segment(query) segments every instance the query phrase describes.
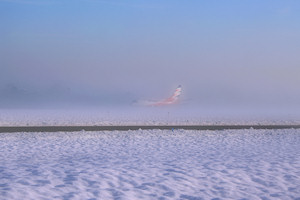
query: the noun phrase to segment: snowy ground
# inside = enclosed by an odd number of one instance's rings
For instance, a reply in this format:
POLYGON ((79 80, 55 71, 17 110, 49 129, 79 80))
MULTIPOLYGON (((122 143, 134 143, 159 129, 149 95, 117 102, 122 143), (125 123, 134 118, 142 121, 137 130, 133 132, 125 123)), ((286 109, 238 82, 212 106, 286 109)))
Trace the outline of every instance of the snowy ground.
POLYGON ((242 125, 257 125, 261 124, 270 125, 280 124, 284 125, 293 124, 300 124, 300 114, 299 109, 292 108, 283 110, 271 108, 272 109, 262 108, 252 108, 212 107, 198 107, 194 106, 170 107, 132 107, 124 107, 104 108, 102 107, 75 109, 0 109, 0 126, 32 126, 61 125, 65 126, 80 125, 163 125, 167 124, 184 125, 242 125))
POLYGON ((152 130, 99 132, 17 133, 0 133, 0 199, 162 199, 286 199, 300 199, 300 130, 288 129, 290 130, 237 130, 215 131, 191 131, 177 130, 173 131, 152 130))

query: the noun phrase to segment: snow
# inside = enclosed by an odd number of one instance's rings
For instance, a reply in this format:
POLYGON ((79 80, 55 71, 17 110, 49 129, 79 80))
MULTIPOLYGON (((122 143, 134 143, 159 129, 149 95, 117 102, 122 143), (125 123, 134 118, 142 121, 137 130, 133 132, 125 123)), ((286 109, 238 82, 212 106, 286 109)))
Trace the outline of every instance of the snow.
POLYGON ((0 133, 0 199, 162 199, 287 199, 300 199, 300 129, 272 130, 245 130, 207 131, 161 130, 115 131, 89 132, 25 133, 0 133))
POLYGON ((282 124, 280 125, 300 124, 300 112, 296 109, 286 110, 282 111, 274 109, 267 110, 265 109, 253 109, 223 108, 188 107, 133 107, 100 108, 66 109, 0 109, 0 126, 47 126, 60 125, 64 126, 81 125, 167 125, 225 125, 258 125, 260 124, 271 125, 282 124))

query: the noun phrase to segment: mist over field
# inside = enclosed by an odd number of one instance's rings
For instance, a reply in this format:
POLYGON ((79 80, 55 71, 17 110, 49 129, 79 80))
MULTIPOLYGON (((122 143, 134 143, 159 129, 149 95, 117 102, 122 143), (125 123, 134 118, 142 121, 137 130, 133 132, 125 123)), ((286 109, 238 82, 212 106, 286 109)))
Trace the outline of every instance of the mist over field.
POLYGON ((235 0, 223 2, 194 1, 190 2, 172 1, 83 1, 13 1, 0 1, 0 43, 0 108, 17 108, 83 106, 129 105, 139 99, 161 99, 170 96, 180 83, 183 87, 183 103, 190 105, 232 107, 253 107, 257 109, 266 106, 292 109, 299 113, 300 92, 299 65, 300 41, 299 37, 300 31, 300 6, 298 1, 239 1, 235 0))

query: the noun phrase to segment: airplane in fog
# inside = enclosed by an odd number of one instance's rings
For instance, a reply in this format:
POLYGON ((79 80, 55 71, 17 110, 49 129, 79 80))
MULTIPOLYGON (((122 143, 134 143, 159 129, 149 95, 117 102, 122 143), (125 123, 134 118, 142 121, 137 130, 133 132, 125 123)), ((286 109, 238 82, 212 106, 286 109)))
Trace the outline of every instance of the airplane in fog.
POLYGON ((138 103, 139 105, 150 106, 158 106, 169 105, 178 103, 180 95, 181 95, 182 89, 180 84, 176 89, 172 96, 166 99, 165 99, 158 101, 139 101, 138 103))

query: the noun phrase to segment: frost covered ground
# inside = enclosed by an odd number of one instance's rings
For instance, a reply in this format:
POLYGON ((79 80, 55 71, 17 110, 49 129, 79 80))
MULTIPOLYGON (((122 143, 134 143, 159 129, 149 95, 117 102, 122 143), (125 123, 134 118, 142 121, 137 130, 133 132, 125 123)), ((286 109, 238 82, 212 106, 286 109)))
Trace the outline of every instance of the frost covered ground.
POLYGON ((288 129, 290 130, 237 130, 215 131, 191 131, 177 130, 171 131, 153 130, 97 132, 17 133, 0 133, 0 199, 187 199, 191 200, 204 199, 300 199, 300 130, 288 129))
POLYGON ((102 107, 75 109, 67 108, 69 109, 0 109, 0 126, 43 126, 64 125, 68 126, 77 125, 163 125, 167 124, 184 125, 242 125, 255 125, 264 124, 269 125, 280 124, 284 125, 291 124, 300 124, 300 114, 299 109, 292 108, 286 109, 251 108, 223 107, 198 107, 194 106, 164 107, 138 107, 130 106, 124 107, 107 108, 102 107))

